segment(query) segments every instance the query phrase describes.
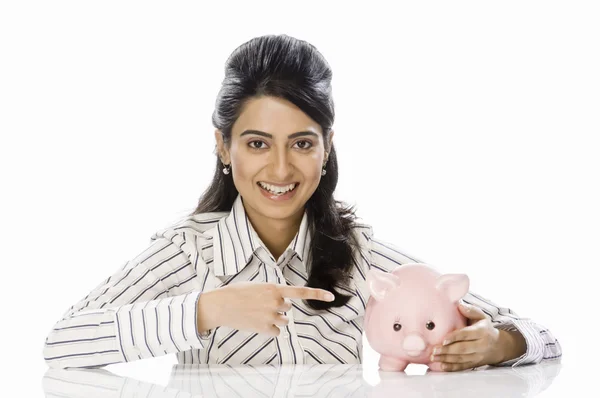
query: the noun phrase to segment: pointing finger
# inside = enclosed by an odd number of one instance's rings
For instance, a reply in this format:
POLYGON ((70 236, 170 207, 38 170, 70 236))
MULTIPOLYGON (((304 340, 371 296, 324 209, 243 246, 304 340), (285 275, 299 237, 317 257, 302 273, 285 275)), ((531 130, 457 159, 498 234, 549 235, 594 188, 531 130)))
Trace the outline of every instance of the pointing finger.
POLYGON ((327 301, 329 302, 334 300, 335 298, 333 294, 323 289, 312 288, 308 287, 294 286, 280 286, 279 290, 283 297, 293 298, 308 299, 327 301))

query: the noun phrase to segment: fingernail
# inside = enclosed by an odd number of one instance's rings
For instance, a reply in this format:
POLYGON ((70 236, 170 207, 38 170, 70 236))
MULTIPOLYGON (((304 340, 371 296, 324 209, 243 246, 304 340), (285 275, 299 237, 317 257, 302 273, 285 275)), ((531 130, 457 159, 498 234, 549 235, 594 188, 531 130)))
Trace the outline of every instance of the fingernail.
POLYGON ((326 294, 326 299, 330 301, 332 301, 336 298, 335 297, 333 294, 329 293, 326 294))
POLYGON ((448 345, 450 342, 450 340, 444 340, 443 343, 443 345, 448 345))

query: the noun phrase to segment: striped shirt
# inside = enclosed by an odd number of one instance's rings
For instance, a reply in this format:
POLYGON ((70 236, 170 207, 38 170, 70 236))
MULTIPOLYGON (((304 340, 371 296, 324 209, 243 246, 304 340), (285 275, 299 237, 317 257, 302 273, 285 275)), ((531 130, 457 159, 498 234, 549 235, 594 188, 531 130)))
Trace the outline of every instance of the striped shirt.
MULTIPOLYGON (((359 224, 353 229, 359 244, 354 256, 350 287, 336 287, 352 297, 343 307, 319 311, 309 308, 300 300, 293 299, 291 310, 284 313, 289 319, 289 324, 280 327, 281 333, 276 337, 221 326, 201 335, 197 329, 197 304, 203 292, 243 281, 251 281, 304 286, 308 278, 306 262, 311 240, 306 211, 298 232, 283 254, 276 261, 258 236, 246 215, 241 196, 237 196, 230 212, 205 213, 188 216, 152 235, 149 247, 100 284, 81 300, 69 308, 48 334, 43 349, 44 360, 51 368, 96 367, 175 353, 179 364, 347 364, 362 363, 362 338, 364 313, 369 294, 365 277, 371 267, 387 272, 405 263, 425 263, 395 246, 374 237, 370 225, 359 224)), ((547 328, 517 314, 509 308, 502 307, 470 291, 462 300, 480 308, 498 329, 517 330, 526 338, 527 350, 523 356, 504 362, 499 366, 514 366, 537 363, 562 356, 561 346, 547 328)))

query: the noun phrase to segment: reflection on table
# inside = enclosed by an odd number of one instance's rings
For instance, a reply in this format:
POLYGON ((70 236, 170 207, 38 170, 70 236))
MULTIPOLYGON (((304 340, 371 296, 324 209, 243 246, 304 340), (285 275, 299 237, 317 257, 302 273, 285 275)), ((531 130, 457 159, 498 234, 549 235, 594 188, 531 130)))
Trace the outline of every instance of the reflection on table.
POLYGON ((46 397, 96 397, 143 398, 226 397, 354 397, 481 397, 533 397, 549 386, 560 371, 560 361, 541 364, 510 368, 481 367, 474 370, 458 372, 426 372, 417 376, 401 372, 378 372, 380 380, 376 385, 371 385, 363 378, 363 365, 322 364, 314 365, 264 365, 260 366, 242 365, 174 365, 167 387, 117 375, 103 368, 95 369, 48 369, 42 381, 46 397))

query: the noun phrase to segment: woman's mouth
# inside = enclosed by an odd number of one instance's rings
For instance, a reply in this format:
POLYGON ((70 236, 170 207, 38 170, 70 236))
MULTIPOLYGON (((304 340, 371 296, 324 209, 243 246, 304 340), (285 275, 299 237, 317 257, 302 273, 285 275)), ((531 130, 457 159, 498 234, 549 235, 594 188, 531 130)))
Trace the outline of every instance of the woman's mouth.
POLYGON ((292 198, 295 194, 300 183, 293 183, 286 186, 277 186, 261 182, 256 182, 262 194, 267 198, 274 201, 284 201, 292 198))

